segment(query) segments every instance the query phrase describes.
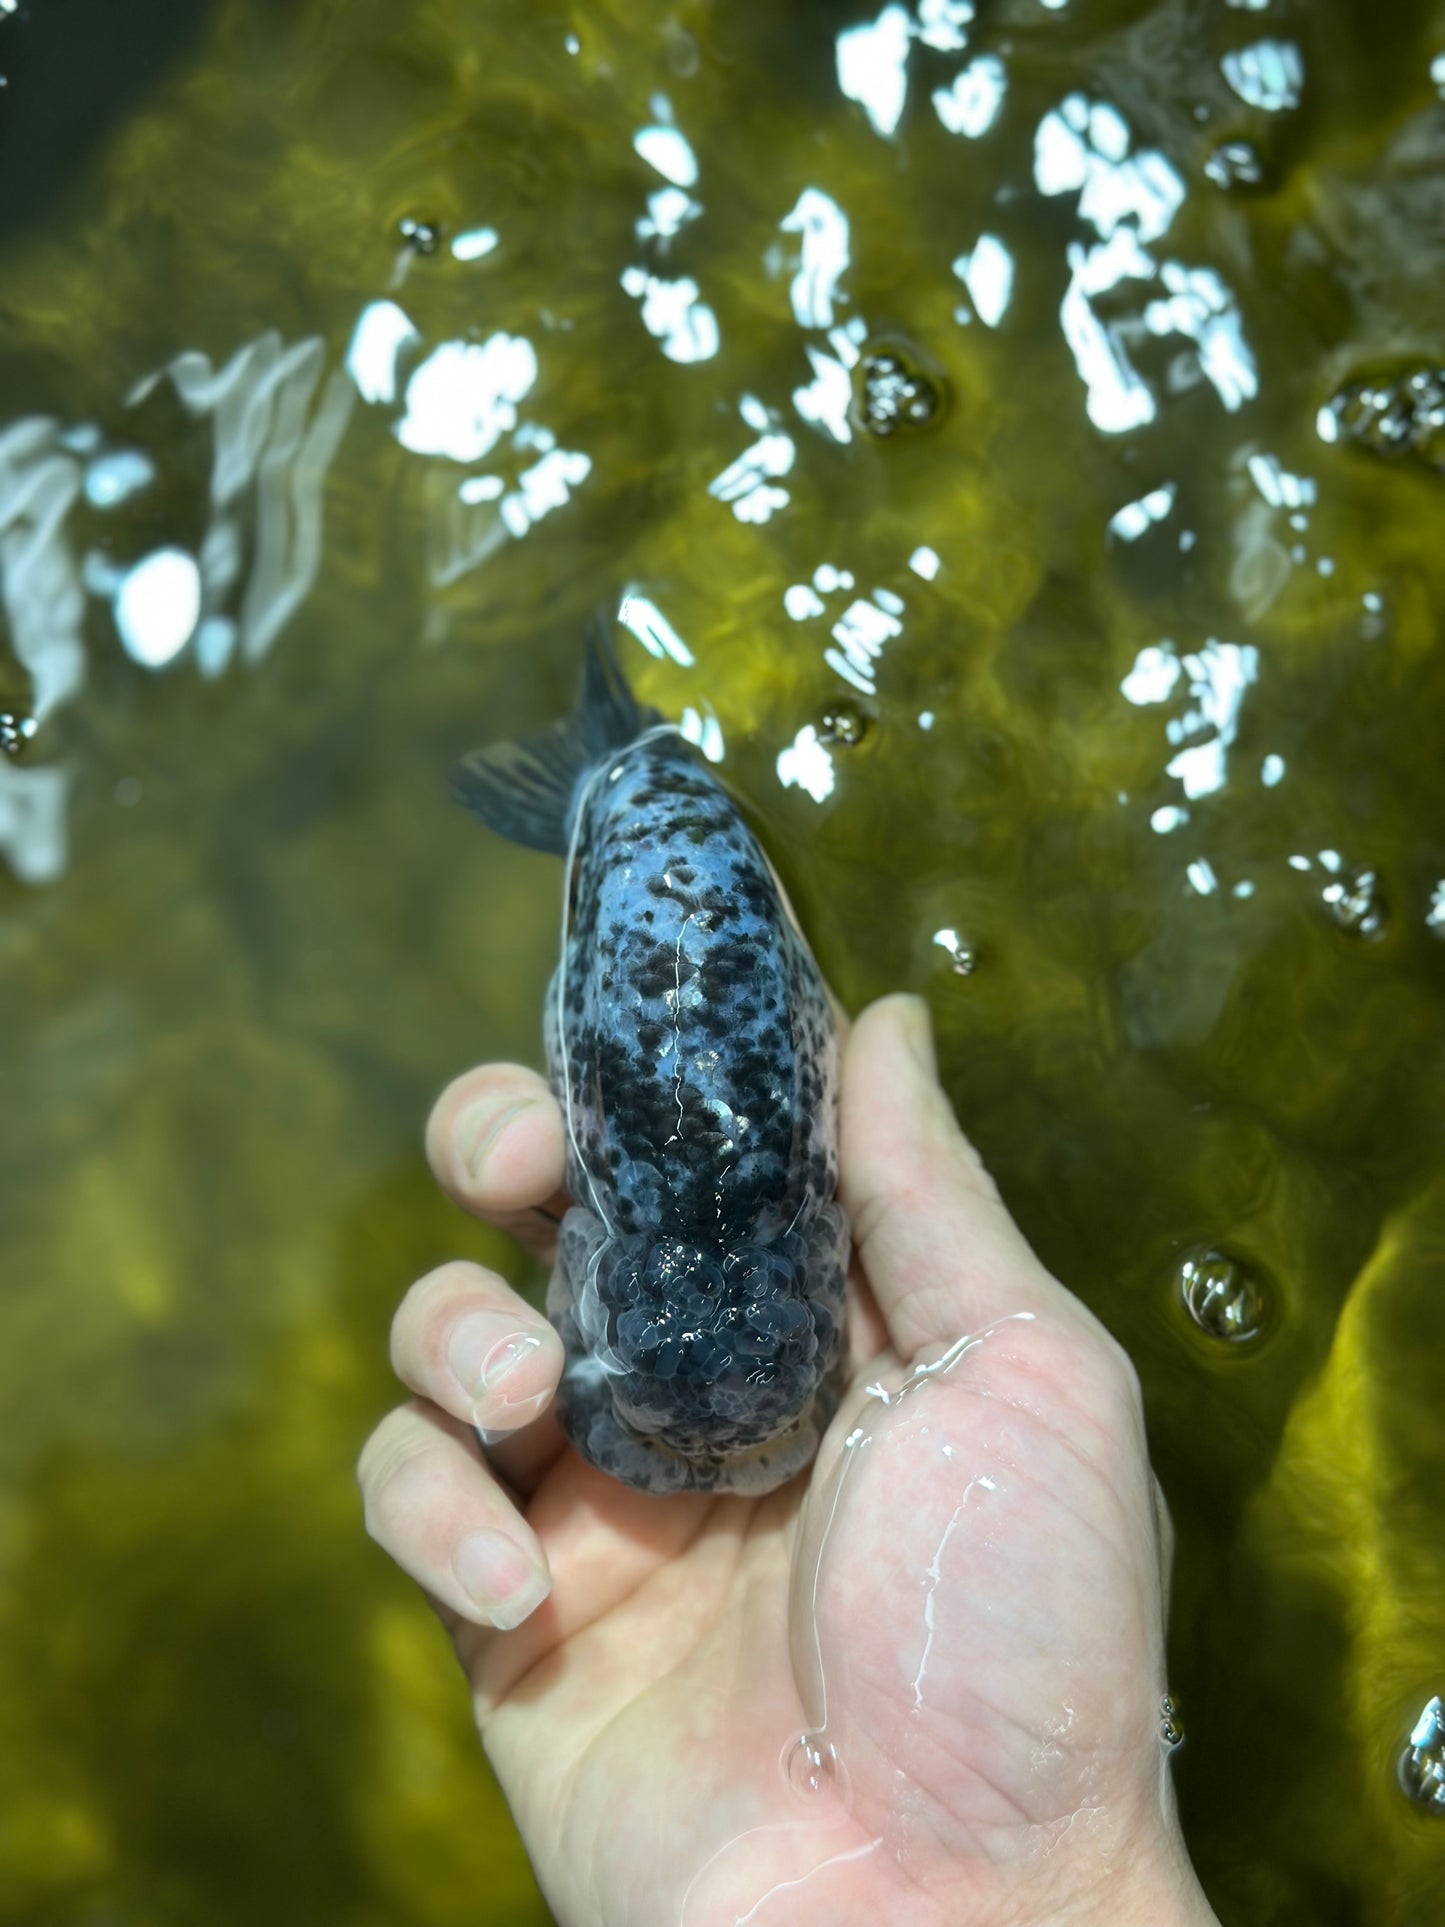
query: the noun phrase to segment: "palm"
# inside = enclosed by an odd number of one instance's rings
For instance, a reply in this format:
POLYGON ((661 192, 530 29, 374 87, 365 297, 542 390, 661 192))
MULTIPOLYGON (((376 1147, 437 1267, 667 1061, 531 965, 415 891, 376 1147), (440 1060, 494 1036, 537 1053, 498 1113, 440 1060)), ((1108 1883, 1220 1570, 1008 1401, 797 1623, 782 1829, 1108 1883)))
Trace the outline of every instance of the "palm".
POLYGON ((763 1500, 638 1497, 565 1453, 538 1489, 529 1514, 558 1572, 525 1672, 503 1646, 478 1644, 474 1681, 489 1711, 488 1746, 535 1860, 569 1870, 558 1911, 619 1922, 734 1920, 811 1873, 809 1903, 846 1894, 896 1920, 930 1888, 967 1882, 981 1905, 1079 1816, 1132 1799, 1162 1684, 1138 1658, 1158 1648, 1159 1586, 1140 1583, 1133 1548, 1153 1527, 1146 1479, 1117 1481, 1106 1470, 1121 1461, 1110 1389, 1081 1364, 1069 1331, 1034 1318, 1005 1321, 954 1366, 895 1396, 908 1374, 890 1351, 856 1375, 812 1475, 763 1500), (808 1732, 847 1778, 810 1772, 796 1743, 808 1732))

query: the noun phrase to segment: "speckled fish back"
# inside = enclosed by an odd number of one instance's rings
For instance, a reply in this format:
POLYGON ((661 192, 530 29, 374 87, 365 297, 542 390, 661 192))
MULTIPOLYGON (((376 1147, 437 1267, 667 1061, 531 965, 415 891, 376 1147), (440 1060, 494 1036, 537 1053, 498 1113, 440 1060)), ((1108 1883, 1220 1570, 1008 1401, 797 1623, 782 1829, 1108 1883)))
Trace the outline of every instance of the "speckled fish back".
POLYGON ((547 1307, 567 1346, 559 1416, 578 1449, 600 1467, 644 1489, 768 1490, 808 1463, 836 1402, 849 1233, 837 1204, 837 1041, 828 999, 812 956, 791 921, 763 853, 722 787, 674 735, 655 732, 594 768, 580 787, 572 828, 564 950, 549 998, 548 1053, 554 1087, 569 1121, 568 1187, 576 1203, 566 1216, 547 1307))

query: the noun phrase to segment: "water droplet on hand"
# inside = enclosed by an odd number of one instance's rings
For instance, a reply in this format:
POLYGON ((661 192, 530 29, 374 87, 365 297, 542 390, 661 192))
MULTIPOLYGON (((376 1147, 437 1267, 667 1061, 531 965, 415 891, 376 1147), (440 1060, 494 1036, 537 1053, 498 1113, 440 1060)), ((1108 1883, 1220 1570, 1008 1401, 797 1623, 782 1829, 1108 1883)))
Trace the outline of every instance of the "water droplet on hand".
POLYGON ((925 425, 938 415, 941 403, 940 385, 915 365, 895 345, 865 351, 858 362, 856 411, 861 426, 872 435, 885 439, 899 429, 925 425))
POLYGON ((1398 1776, 1401 1789, 1410 1800, 1433 1814, 1445 1816, 1445 1706, 1438 1695, 1431 1698, 1422 1709, 1398 1762, 1398 1776))
POLYGON ((1167 1693, 1160 1701, 1159 1740, 1164 1746, 1172 1750, 1182 1744, 1186 1736, 1177 1704, 1167 1693))
POLYGON ((1335 922, 1346 932, 1367 939, 1379 938, 1385 930, 1387 913, 1376 875, 1372 870, 1364 869, 1332 880, 1322 891, 1322 896, 1335 922))
POLYGON ((806 1797, 812 1797, 829 1790, 847 1791, 841 1762, 834 1747, 819 1733, 805 1733, 792 1742, 787 1754, 784 1775, 792 1790, 806 1797))
POLYGON ((1209 1336, 1231 1343, 1256 1337, 1263 1323, 1263 1295, 1257 1281, 1238 1260, 1214 1248, 1187 1254, 1179 1263, 1178 1279, 1185 1308, 1196 1325, 1209 1336))

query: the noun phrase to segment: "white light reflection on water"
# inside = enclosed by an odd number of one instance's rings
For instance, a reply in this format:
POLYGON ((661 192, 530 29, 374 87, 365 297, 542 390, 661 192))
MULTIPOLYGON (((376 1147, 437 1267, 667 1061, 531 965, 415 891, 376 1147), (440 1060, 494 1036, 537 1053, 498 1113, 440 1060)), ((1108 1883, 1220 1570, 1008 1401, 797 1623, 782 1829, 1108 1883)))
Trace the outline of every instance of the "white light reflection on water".
POLYGON ((705 716, 692 706, 685 706, 678 725, 684 739, 698 748, 706 759, 715 764, 723 762, 725 751, 724 737, 719 720, 710 710, 705 716))
POLYGON ((921 43, 939 51, 949 52, 962 50, 966 44, 966 29, 974 20, 976 8, 973 0, 918 0, 915 34, 921 43))
POLYGON ((70 776, 60 767, 14 767, 0 757, 0 847, 17 879, 35 885, 55 880, 66 868, 68 850, 66 803, 70 776))
POLYGON ((114 612, 117 631, 126 653, 143 666, 157 670, 174 661, 194 635, 202 610, 202 576, 194 557, 179 548, 162 548, 145 557, 125 574, 116 593, 114 612))
POLYGON ((1147 646, 1140 651, 1130 672, 1121 685, 1121 691, 1129 702, 1138 706, 1152 705, 1168 701, 1183 671, 1171 643, 1147 646))
POLYGON ((793 743, 779 752, 776 761, 776 772, 783 787, 799 787, 820 804, 833 793, 836 782, 832 758, 828 749, 819 739, 815 725, 809 723, 800 729, 793 743))
POLYGON ((1210 639, 1200 651, 1184 656, 1182 665, 1187 678, 1192 707, 1165 726, 1170 742, 1185 744, 1166 766, 1167 773, 1180 781, 1190 801, 1222 788, 1227 772, 1227 753, 1237 736, 1238 720, 1247 687, 1258 678, 1258 651, 1252 646, 1210 639), (1187 740, 1205 728, 1213 732, 1202 742, 1187 740))
POLYGON ((738 409, 745 423, 758 432, 758 439, 709 484, 709 494, 730 505, 739 522, 762 524, 790 501, 789 491, 779 485, 779 478, 791 472, 797 454, 792 437, 781 427, 776 416, 754 395, 744 395, 738 409))
POLYGON ((390 299, 369 303, 358 319, 345 360, 345 365, 363 399, 369 403, 391 404, 395 400, 397 389, 397 362, 403 348, 421 342, 421 334, 404 310, 390 299))
POLYGON ((1240 312, 1219 276, 1209 269, 1189 269, 1179 262, 1165 261, 1160 274, 1170 298, 1149 303, 1144 314, 1145 325, 1155 336, 1182 335, 1196 342, 1200 369, 1230 413, 1258 394, 1258 377, 1253 355, 1244 340, 1240 312))
POLYGON ((971 139, 979 139, 993 127, 1001 111, 1007 87, 1007 77, 1002 61, 992 55, 981 55, 959 71, 949 88, 936 89, 931 98, 938 119, 949 132, 971 139))
POLYGON ((1165 235, 1186 195, 1181 177, 1162 153, 1148 149, 1132 152, 1129 127, 1115 107, 1074 93, 1041 120, 1035 139, 1035 182, 1043 195, 1079 192, 1079 214, 1102 238, 1096 245, 1070 244, 1066 255, 1072 276, 1061 307, 1062 328, 1086 387, 1089 418, 1105 433, 1124 433, 1150 423, 1158 412, 1154 396, 1133 365, 1128 342, 1144 334, 1185 336, 1196 344, 1199 369, 1231 412, 1256 395, 1259 380, 1235 301, 1216 273, 1171 261, 1160 265, 1147 248, 1165 235), (1167 296, 1147 303, 1141 316, 1122 315, 1103 322, 1095 311, 1093 301, 1129 279, 1147 283, 1162 279, 1167 296))
MULTIPOLYGON (((877 693, 873 670, 887 643, 902 633, 902 623, 895 609, 879 606, 885 592, 875 591, 874 599, 860 598, 854 601, 831 627, 835 645, 825 649, 824 659, 834 671, 863 693, 871 695, 877 693)), ((897 597, 890 599, 901 612, 902 604, 897 597)))
POLYGON ((483 227, 465 231, 456 235, 451 244, 452 256, 459 261, 469 263, 483 258, 495 250, 499 243, 499 236, 496 230, 490 227, 483 227))
POLYGON ((966 29, 976 16, 973 0, 919 0, 916 19, 902 4, 888 4, 874 21, 842 30, 836 40, 836 72, 841 93, 861 105, 875 131, 887 138, 896 131, 906 105, 908 85, 907 64, 912 40, 940 52, 960 52, 967 45, 966 29))
POLYGON ((87 501, 94 507, 105 509, 117 506, 143 489, 156 479, 156 468, 149 458, 135 450, 120 450, 98 457, 90 463, 85 472, 84 490, 87 501))
POLYGON ((1276 457, 1269 453, 1257 452, 1250 456, 1247 463, 1248 473, 1262 499, 1271 507, 1298 510, 1313 506, 1317 498, 1317 484, 1312 478, 1296 475, 1284 469, 1276 457))
POLYGON ((403 446, 416 453, 444 456, 459 463, 472 463, 484 457, 517 421, 516 405, 533 387, 539 367, 535 350, 529 340, 497 332, 482 344, 454 341, 442 343, 413 373, 407 385, 404 417, 394 431, 403 446))
MULTIPOLYGON (((1109 532, 1122 541, 1133 542, 1169 515, 1176 499, 1176 485, 1169 483, 1151 491, 1117 511, 1108 524, 1109 532)), ((1130 694, 1127 682, 1124 686, 1125 694, 1130 694)), ((1131 696, 1129 700, 1139 700, 1131 696)))
POLYGON ((673 238, 687 222, 702 214, 702 206, 679 187, 667 187, 653 192, 648 198, 646 215, 639 218, 635 225, 635 233, 642 241, 655 240, 665 244, 673 238))
POLYGON ((499 513, 510 534, 519 539, 534 525, 554 509, 563 506, 569 501, 572 489, 580 485, 591 474, 592 462, 587 453, 552 447, 537 462, 520 473, 517 490, 502 496, 499 513))
MULTIPOLYGON (((849 365, 808 343, 806 352, 814 372, 813 381, 793 392, 793 403, 801 419, 821 428, 840 444, 852 440, 852 429, 848 418, 853 396, 849 365)), ((856 362, 856 350, 851 359, 856 362)))
POLYGON ((690 649, 654 601, 634 589, 628 589, 623 595, 618 612, 618 621, 641 642, 644 648, 658 660, 668 659, 684 668, 694 666, 695 659, 690 649))
POLYGON ((781 232, 800 235, 801 257, 789 289, 795 318, 801 328, 824 329, 832 328, 839 281, 850 265, 850 231, 847 216, 833 198, 816 187, 805 187, 793 209, 780 221, 781 232))
POLYGON ((720 344, 720 333, 714 312, 701 300, 697 283, 689 277, 668 281, 634 265, 624 270, 620 282, 626 294, 640 301, 644 328, 661 343, 663 354, 677 363, 688 364, 709 360, 717 354, 720 344))
POLYGON ((322 488, 350 417, 356 391, 343 368, 321 381, 326 356, 319 336, 284 346, 278 333, 268 330, 215 371, 206 355, 190 350, 136 386, 127 400, 131 406, 142 402, 167 378, 189 414, 212 420, 215 443, 211 485, 213 520, 199 551, 204 609, 209 620, 198 632, 208 643, 201 665, 208 674, 224 668, 238 635, 244 657, 255 662, 267 652, 313 586, 322 561, 322 488), (238 504, 254 480, 254 558, 237 622, 217 611, 241 572, 242 539, 238 504))
POLYGON ((46 417, 21 420, 0 435, 0 584, 13 652, 31 682, 30 709, 38 725, 76 693, 85 678, 85 656, 82 639, 84 596, 65 521, 83 488, 79 461, 63 446, 58 425, 46 417))
POLYGON ((699 170, 692 148, 684 135, 674 126, 656 124, 642 128, 634 137, 633 145, 639 156, 666 180, 675 186, 686 189, 696 185, 699 170))
POLYGON ((861 104, 876 132, 886 137, 892 135, 901 120, 907 96, 907 64, 911 35, 911 22, 907 10, 900 4, 889 4, 874 22, 849 28, 839 34, 836 43, 836 67, 839 86, 844 96, 861 104))
POLYGON ((1270 112, 1287 111, 1299 107, 1304 79, 1303 60, 1298 46, 1294 42, 1269 39, 1224 54, 1221 67, 1225 80, 1235 94, 1248 105, 1270 112))
POLYGON ((996 328, 1006 312, 1012 296, 1014 273, 1013 257, 998 237, 985 232, 979 239, 971 253, 959 257, 953 264, 953 271, 964 282, 976 313, 986 327, 996 328))

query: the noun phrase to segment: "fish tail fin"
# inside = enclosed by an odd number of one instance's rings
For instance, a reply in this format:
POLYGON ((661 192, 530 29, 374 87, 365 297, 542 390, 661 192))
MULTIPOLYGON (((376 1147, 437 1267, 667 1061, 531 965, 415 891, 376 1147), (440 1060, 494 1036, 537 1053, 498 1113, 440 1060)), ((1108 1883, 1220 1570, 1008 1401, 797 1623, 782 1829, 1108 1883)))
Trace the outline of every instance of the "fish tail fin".
POLYGON ((570 835, 572 810, 579 783, 587 771, 610 752, 624 747, 661 718, 636 702, 617 659, 610 614, 600 609, 588 625, 581 695, 573 714, 528 739, 499 743, 471 752, 451 768, 450 787, 453 798, 495 831, 518 844, 555 854, 566 854, 570 835))

